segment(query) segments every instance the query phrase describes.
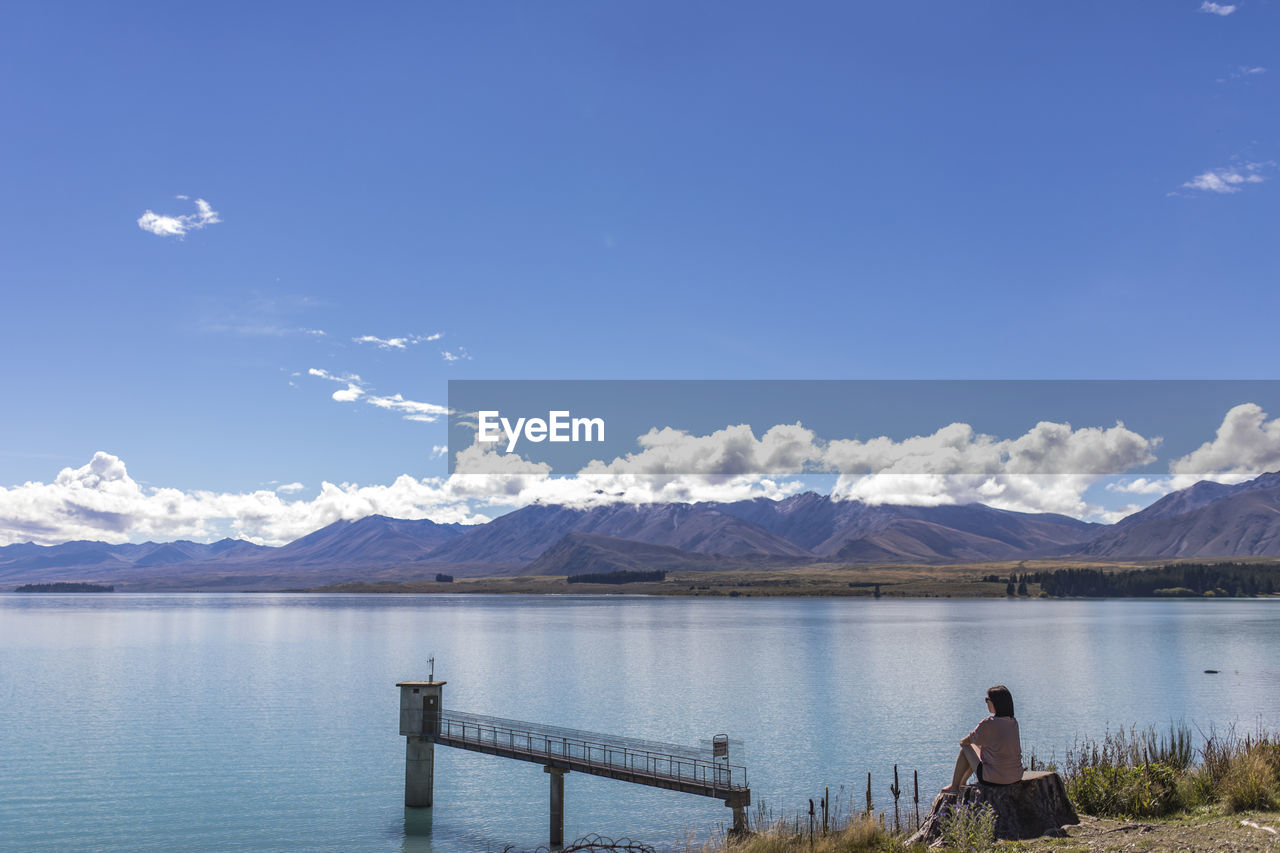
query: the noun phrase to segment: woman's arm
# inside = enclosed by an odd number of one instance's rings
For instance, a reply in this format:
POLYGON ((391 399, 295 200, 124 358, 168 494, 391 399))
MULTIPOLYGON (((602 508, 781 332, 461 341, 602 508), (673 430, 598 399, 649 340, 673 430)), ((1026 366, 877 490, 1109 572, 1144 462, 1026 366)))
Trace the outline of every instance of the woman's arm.
POLYGON ((983 739, 984 730, 990 725, 989 718, 980 721, 975 728, 960 741, 960 746, 971 746, 975 744, 975 737, 980 744, 983 739))

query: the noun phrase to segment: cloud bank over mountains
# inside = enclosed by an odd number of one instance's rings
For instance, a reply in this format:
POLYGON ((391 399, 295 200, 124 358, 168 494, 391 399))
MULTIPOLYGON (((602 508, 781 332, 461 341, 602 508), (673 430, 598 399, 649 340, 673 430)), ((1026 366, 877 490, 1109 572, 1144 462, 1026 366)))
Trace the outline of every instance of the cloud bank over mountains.
MULTIPOLYGON (((354 520, 373 514, 441 522, 480 523, 494 510, 538 503, 585 507, 616 503, 731 501, 760 497, 779 499, 805 489, 793 476, 801 471, 826 471, 837 474, 833 497, 873 504, 933 506, 974 503, 1027 512, 1051 512, 1112 522, 1138 507, 1109 512, 1086 501, 1085 491, 1111 476, 1153 462, 1159 437, 1144 437, 1120 424, 1104 429, 1043 422, 1015 439, 979 434, 966 424, 953 424, 923 437, 821 440, 801 424, 775 425, 758 436, 746 425, 731 426, 703 436, 667 428, 652 430, 638 439, 639 451, 613 460, 592 462, 573 477, 551 476, 549 466, 474 445, 459 452, 459 471, 477 472, 419 479, 404 473, 386 486, 323 482, 313 497, 300 497, 307 487, 300 483, 239 493, 142 486, 129 475, 124 460, 102 451, 80 468, 64 468, 51 483, 29 482, 0 490, 0 545, 31 541, 46 544, 86 538, 115 542, 188 538, 203 541, 229 534, 262 544, 282 544, 340 519, 354 520)), ((1280 419, 1270 419, 1260 406, 1250 403, 1229 409, 1214 437, 1187 455, 1171 460, 1167 477, 1139 477, 1106 487, 1121 492, 1155 497, 1204 479, 1235 483, 1280 468, 1280 419)), ((388 398, 391 407, 407 411, 413 402, 388 398)))
POLYGON ((756 497, 782 498, 803 487, 791 477, 807 474, 836 474, 832 497, 869 503, 933 506, 979 502, 1001 509, 1107 518, 1107 512, 1084 501, 1084 492, 1101 479, 1154 461, 1159 438, 1146 438, 1124 427, 1073 429, 1070 425, 1042 422, 1019 438, 1003 439, 979 433, 967 424, 953 423, 930 434, 898 440, 887 438, 822 440, 801 424, 775 425, 758 437, 748 425, 735 425, 701 436, 670 428, 652 430, 638 438, 639 451, 607 462, 593 460, 573 477, 547 477, 548 468, 476 445, 460 453, 454 479, 465 477, 483 484, 476 490, 501 489, 518 504, 541 502, 580 506, 611 502, 735 501, 756 497))
POLYGON ((220 530, 262 544, 282 544, 340 519, 357 519, 374 513, 403 518, 430 517, 442 522, 479 523, 488 518, 470 511, 465 503, 452 497, 437 481, 416 479, 404 474, 388 485, 364 486, 323 482, 316 497, 290 500, 284 496, 303 490, 301 483, 240 493, 144 487, 130 476, 121 458, 99 451, 84 467, 63 469, 52 483, 27 483, 0 491, 0 544, 30 541, 45 544, 78 539, 96 539, 112 542, 179 539, 205 540, 221 536, 220 530))

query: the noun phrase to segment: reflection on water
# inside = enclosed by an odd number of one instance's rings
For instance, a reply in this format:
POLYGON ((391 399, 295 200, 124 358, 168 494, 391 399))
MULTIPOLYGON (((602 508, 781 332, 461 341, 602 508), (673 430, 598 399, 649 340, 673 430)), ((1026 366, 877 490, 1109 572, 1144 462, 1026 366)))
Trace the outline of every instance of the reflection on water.
POLYGON ((433 809, 427 808, 404 808, 403 841, 400 849, 406 853, 428 853, 433 849, 431 842, 433 809))
MULTIPOLYGON (((438 747, 434 810, 403 808, 404 740, 398 733, 398 681, 425 677, 427 657, 435 655, 446 708, 678 743, 701 743, 720 731, 742 740, 755 802, 793 813, 828 786, 861 801, 867 771, 881 805, 895 765, 920 772, 923 799, 946 780, 958 740, 983 715, 986 686, 1007 683, 1015 696, 1025 747, 1060 757, 1074 737, 1129 723, 1280 726, 1280 613, 1274 601, 995 601, 859 599, 671 599, 568 597, 213 595, 0 595, 0 825, 14 849, 166 850, 287 849, 458 851, 546 844, 547 782, 539 766, 438 747)), ((565 780, 567 838, 594 832, 656 843, 705 836, 728 821, 728 811, 715 801, 572 773, 565 780)))

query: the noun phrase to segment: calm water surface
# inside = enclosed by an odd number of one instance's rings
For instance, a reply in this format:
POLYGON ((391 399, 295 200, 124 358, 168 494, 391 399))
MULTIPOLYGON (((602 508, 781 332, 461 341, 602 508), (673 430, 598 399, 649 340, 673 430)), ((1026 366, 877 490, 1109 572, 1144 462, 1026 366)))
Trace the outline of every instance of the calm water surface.
MULTIPOLYGON (((427 813, 402 808, 404 739, 398 734, 398 680, 424 678, 433 653, 447 708, 681 743, 699 744, 720 731, 743 740, 753 796, 777 812, 796 812, 828 784, 861 797, 871 771, 877 807, 886 805, 893 764, 920 771, 922 791, 932 792, 946 780, 959 738, 984 715, 984 688, 1001 681, 1014 692, 1025 748, 1060 756, 1076 736, 1134 722, 1280 728, 1280 607, 1276 601, 1051 601, 605 598, 585 597, 208 595, 0 595, 0 848, 13 850, 212 851, 238 850, 469 851, 546 843, 547 777, 538 766, 438 747, 435 808, 427 813)), ((566 838, 596 832, 667 845, 722 829, 730 813, 716 801, 570 773, 566 780, 566 838)))

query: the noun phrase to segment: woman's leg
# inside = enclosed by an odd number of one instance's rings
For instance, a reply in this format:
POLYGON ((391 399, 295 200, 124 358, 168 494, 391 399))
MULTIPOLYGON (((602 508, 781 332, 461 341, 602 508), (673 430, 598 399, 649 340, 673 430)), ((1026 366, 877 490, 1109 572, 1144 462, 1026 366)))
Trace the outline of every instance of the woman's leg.
POLYGON ((951 784, 944 790, 951 791, 958 791, 965 783, 969 776, 975 772, 979 763, 979 758, 975 750, 971 746, 963 745, 960 750, 955 767, 951 784))

